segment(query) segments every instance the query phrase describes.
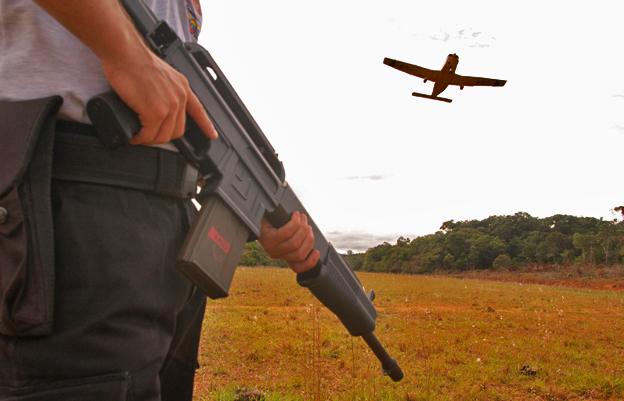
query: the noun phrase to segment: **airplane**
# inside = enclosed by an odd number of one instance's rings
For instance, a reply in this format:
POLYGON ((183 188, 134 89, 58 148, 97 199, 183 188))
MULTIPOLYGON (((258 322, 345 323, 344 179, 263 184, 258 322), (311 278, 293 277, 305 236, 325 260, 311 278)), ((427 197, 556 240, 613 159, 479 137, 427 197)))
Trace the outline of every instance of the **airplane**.
POLYGON ((457 75, 455 71, 459 62, 459 57, 455 54, 449 54, 444 65, 441 70, 433 70, 389 58, 384 58, 384 64, 399 70, 418 77, 423 78, 424 82, 431 81, 435 82, 433 89, 432 94, 428 95, 415 92, 412 93, 413 96, 442 101, 450 103, 452 99, 437 96, 450 85, 458 85, 462 91, 465 86, 505 86, 506 80, 457 75))

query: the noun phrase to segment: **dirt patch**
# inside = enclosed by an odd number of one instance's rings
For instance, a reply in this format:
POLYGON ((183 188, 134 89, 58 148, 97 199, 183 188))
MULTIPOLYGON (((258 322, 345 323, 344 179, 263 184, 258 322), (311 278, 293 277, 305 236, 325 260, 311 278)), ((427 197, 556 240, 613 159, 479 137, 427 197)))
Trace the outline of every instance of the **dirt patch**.
POLYGON ((515 282, 531 284, 536 284, 612 291, 624 291, 624 266, 608 267, 541 265, 534 265, 521 268, 513 271, 509 270, 477 270, 450 274, 451 276, 461 278, 489 280, 507 282, 515 282))
POLYGON ((261 391, 257 389, 241 387, 236 390, 236 396, 235 401, 265 401, 266 399, 265 394, 261 391))

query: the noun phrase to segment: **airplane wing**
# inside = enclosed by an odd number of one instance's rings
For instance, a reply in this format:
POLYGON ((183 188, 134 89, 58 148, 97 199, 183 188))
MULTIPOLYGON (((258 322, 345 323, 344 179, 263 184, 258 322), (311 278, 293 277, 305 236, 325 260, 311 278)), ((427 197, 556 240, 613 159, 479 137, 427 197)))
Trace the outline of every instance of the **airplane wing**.
POLYGON ((449 83, 450 85, 465 86, 504 86, 507 80, 492 79, 488 78, 465 76, 454 74, 451 78, 449 83))
POLYGON ((439 71, 432 70, 415 65, 392 59, 388 58, 384 58, 383 62, 387 65, 394 68, 409 74, 425 79, 432 81, 434 81, 438 78, 439 71))

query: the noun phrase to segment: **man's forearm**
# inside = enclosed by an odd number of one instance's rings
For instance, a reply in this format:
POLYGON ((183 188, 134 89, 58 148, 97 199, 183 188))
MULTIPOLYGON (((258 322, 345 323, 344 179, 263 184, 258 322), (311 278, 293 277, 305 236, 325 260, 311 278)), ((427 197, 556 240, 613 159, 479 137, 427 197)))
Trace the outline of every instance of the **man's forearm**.
POLYGON ((140 60, 149 57, 151 53, 139 35, 122 7, 117 0, 36 0, 36 3, 59 22, 95 53, 98 58, 104 63, 126 62, 133 60, 140 60))
POLYGON ((152 53, 136 30, 132 22, 118 0, 36 0, 36 3, 66 28, 92 51, 101 61, 104 74, 112 87, 124 101, 129 106, 138 114, 143 128, 133 140, 133 144, 153 144, 166 143, 183 135, 187 113, 191 116, 205 134, 211 138, 216 138, 217 134, 205 111, 191 90, 186 79, 152 53))

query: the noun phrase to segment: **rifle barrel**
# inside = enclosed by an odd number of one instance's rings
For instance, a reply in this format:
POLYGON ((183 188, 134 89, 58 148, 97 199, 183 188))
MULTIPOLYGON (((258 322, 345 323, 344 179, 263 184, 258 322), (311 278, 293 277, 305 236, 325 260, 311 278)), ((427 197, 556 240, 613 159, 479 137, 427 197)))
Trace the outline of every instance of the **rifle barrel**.
POLYGON ((361 336, 382 364, 384 374, 388 375, 393 381, 398 382, 405 376, 402 371, 396 360, 391 357, 377 338, 373 332, 365 334, 361 336))

